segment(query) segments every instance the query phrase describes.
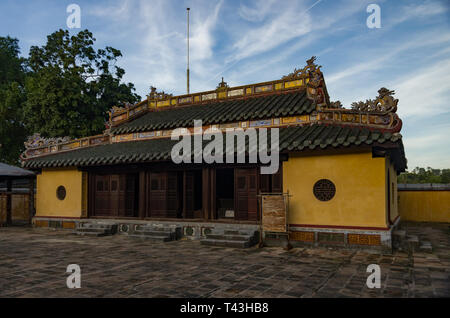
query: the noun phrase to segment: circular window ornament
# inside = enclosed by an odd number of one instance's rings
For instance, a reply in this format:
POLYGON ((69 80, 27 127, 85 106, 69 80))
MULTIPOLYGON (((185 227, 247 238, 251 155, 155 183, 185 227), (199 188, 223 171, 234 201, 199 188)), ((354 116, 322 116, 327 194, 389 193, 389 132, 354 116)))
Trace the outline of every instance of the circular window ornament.
POLYGON ((321 179, 315 183, 313 188, 313 192, 316 198, 321 201, 328 201, 332 199, 335 195, 336 191, 336 188, 333 182, 327 179, 321 179))
POLYGON ((56 194, 58 199, 60 200, 64 200, 66 196, 66 190, 64 186, 59 186, 57 189, 56 194))

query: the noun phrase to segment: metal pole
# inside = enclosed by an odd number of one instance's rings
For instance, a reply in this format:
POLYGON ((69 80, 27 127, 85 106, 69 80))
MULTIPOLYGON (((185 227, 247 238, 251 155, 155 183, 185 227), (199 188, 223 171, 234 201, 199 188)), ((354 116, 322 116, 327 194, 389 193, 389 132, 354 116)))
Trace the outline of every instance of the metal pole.
POLYGON ((190 92, 190 85, 189 81, 190 81, 189 61, 189 14, 190 8, 187 8, 187 94, 191 93, 190 92))

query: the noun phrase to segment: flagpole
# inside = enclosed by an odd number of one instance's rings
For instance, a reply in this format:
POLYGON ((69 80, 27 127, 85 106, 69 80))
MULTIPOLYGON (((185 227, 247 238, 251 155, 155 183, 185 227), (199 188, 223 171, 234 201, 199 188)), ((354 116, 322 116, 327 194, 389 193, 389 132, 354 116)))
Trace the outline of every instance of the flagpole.
POLYGON ((190 92, 190 79, 189 62, 189 14, 190 8, 187 8, 187 94, 191 93, 190 92))

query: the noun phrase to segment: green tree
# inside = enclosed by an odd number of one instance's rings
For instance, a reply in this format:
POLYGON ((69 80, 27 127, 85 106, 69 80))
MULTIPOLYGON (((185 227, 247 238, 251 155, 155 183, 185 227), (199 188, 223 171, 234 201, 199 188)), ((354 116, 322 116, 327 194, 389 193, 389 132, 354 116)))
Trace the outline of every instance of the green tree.
POLYGON ((104 130, 108 111, 112 106, 127 103, 134 103, 141 98, 134 93, 135 89, 133 84, 120 83, 126 71, 115 65, 117 59, 122 56, 120 51, 111 47, 94 50, 95 37, 87 30, 81 31, 72 37, 67 30, 59 30, 48 36, 46 45, 39 47, 35 46, 31 47, 28 63, 32 73, 26 80, 26 100, 24 111, 30 131, 39 132, 43 137, 69 136, 74 138, 97 134, 104 130))
POLYGON ((442 183, 446 184, 450 183, 450 169, 434 169, 430 167, 425 168, 417 167, 410 172, 406 171, 407 172, 401 173, 398 177, 398 183, 411 183, 409 184, 418 183, 442 183))
POLYGON ((23 142, 26 140, 27 130, 24 123, 23 111, 23 106, 25 99, 24 85, 26 73, 25 62, 24 58, 19 57, 20 51, 17 38, 5 37, 0 37, 0 161, 16 165, 19 163, 19 155, 24 150, 24 146, 23 142))

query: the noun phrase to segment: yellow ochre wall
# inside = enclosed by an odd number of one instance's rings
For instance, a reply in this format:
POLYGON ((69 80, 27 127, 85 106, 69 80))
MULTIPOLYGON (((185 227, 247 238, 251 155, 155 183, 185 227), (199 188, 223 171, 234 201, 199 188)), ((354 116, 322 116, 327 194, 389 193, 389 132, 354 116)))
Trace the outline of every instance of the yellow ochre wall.
POLYGON ((283 163, 283 190, 292 195, 289 200, 289 223, 303 225, 322 225, 387 228, 386 172, 390 161, 385 158, 372 158, 372 152, 364 153, 323 155, 319 156, 296 156, 290 155, 288 161, 283 163), (329 201, 320 201, 313 195, 313 186, 319 179, 329 179, 336 185, 336 195, 329 201))
MULTIPOLYGON (((390 201, 390 216, 391 222, 394 222, 396 218, 397 218, 399 214, 398 207, 398 199, 397 178, 397 174, 393 164, 389 161, 391 160, 386 160, 386 167, 387 171, 390 175, 389 174, 390 187, 386 187, 386 191, 390 190, 389 191, 390 201)), ((388 195, 387 191, 385 195, 388 195)))
POLYGON ((422 222, 450 222, 450 191, 399 191, 399 210, 402 221, 403 220, 422 222))
POLYGON ((83 202, 83 192, 85 187, 83 187, 83 172, 81 172, 76 169, 59 169, 55 170, 43 169, 42 173, 37 176, 37 189, 36 212, 36 217, 81 217, 83 212, 82 204, 83 202), (59 200, 56 195, 57 189, 60 185, 64 186, 66 190, 66 196, 64 200, 59 200))

